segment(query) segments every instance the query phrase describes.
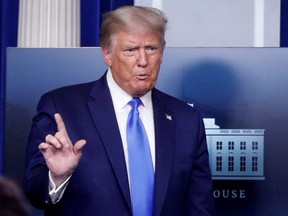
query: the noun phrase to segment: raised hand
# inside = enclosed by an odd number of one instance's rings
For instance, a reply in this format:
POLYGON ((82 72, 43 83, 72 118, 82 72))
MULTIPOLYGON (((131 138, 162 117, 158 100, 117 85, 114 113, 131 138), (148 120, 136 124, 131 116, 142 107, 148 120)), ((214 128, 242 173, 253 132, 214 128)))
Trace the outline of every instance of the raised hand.
POLYGON ((57 187, 67 179, 71 175, 78 164, 82 154, 82 148, 86 145, 86 140, 79 140, 73 145, 69 137, 63 120, 60 114, 57 113, 54 115, 57 126, 58 132, 54 135, 48 134, 45 139, 45 142, 41 143, 38 147, 45 159, 47 165, 51 173, 52 178, 56 186, 57 187))

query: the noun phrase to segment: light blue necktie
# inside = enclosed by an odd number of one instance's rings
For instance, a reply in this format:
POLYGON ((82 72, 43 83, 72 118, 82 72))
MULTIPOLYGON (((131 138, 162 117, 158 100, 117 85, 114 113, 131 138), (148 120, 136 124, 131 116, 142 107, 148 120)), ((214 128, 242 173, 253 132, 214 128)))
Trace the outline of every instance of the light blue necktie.
POLYGON ((153 215, 153 202, 154 180, 154 173, 151 155, 148 138, 144 127, 139 115, 138 107, 143 102, 138 98, 133 98, 129 103, 132 108, 129 114, 127 124, 127 138, 129 158, 130 180, 131 194, 132 198, 133 216, 149 216, 153 215))

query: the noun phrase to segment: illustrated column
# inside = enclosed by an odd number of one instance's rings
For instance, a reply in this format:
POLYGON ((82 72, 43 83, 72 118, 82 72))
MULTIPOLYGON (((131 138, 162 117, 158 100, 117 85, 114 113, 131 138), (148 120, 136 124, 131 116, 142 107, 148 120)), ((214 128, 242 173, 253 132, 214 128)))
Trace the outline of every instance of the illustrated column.
POLYGON ((19 15, 18 38, 18 47, 80 47, 80 0, 19 0, 19 15))

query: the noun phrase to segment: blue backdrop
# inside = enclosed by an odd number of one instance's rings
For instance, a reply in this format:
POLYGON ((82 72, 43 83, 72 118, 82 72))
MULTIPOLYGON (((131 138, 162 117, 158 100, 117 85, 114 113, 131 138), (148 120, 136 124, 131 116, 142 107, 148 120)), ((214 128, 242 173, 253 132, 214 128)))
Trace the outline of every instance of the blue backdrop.
POLYGON ((12 46, 12 47, 17 45, 18 11, 19 4, 18 1, 20 0, 1 0, 0 3, 0 43, 1 47, 0 60, 0 176, 3 172, 3 168, 4 134, 4 117, 5 97, 6 63, 6 47, 12 46))
MULTIPOLYGON (((216 202, 217 216, 269 216, 273 215, 286 216, 288 209, 288 173, 286 165, 288 146, 287 136, 288 132, 288 115, 287 111, 288 101, 288 78, 287 74, 288 62, 288 49, 282 48, 166 48, 164 59, 157 84, 158 88, 193 105, 199 109, 205 118, 215 118, 216 124, 223 130, 235 130, 264 129, 264 180, 244 180, 235 175, 233 180, 214 180, 214 195, 216 202)), ((23 174, 25 148, 28 134, 30 129, 32 116, 36 113, 36 106, 41 94, 49 90, 65 85, 89 81, 99 78, 106 69, 99 48, 57 49, 25 49, 9 48, 7 59, 7 83, 5 157, 5 173, 21 183, 23 174)), ((229 161, 223 161, 226 165, 229 161)))

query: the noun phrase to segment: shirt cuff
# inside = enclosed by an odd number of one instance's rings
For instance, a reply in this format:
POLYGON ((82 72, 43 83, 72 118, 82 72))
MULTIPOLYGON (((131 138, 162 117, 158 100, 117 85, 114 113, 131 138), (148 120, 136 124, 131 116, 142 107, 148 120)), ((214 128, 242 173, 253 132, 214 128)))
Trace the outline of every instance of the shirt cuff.
POLYGON ((54 204, 60 201, 65 191, 70 179, 72 175, 72 173, 57 189, 55 183, 53 181, 51 176, 51 172, 49 170, 49 195, 53 204, 54 204))

